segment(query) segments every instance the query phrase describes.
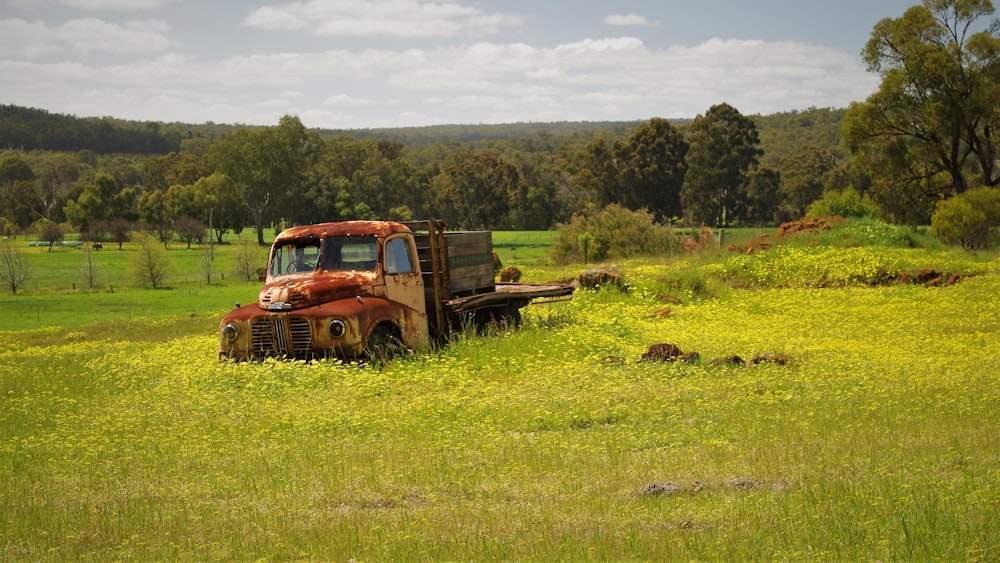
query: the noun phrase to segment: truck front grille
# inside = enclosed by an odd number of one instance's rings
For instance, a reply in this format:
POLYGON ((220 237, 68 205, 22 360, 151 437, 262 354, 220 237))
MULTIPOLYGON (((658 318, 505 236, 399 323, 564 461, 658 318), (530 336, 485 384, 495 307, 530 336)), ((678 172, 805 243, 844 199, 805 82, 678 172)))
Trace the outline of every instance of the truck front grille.
POLYGON ((253 354, 256 358, 273 357, 305 357, 309 355, 311 350, 311 326, 307 319, 299 317, 291 317, 284 315, 269 315, 252 320, 251 327, 253 354))

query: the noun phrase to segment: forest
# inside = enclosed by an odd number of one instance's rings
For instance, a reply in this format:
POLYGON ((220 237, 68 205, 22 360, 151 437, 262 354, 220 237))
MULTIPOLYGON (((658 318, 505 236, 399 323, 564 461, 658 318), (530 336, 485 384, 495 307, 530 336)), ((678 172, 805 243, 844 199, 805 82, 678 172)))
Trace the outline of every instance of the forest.
POLYGON ((8 237, 33 229, 49 239, 71 230, 96 241, 119 240, 138 227, 158 232, 163 239, 201 240, 210 226, 215 237, 254 226, 262 242, 264 229, 332 220, 440 217, 456 228, 544 230, 612 204, 652 213, 660 223, 679 225, 769 225, 798 216, 826 190, 865 189, 866 179, 851 175, 838 133, 846 110, 828 108, 746 117, 727 104, 719 104, 697 119, 683 121, 523 123, 494 125, 448 125, 414 128, 341 131, 309 129, 295 116, 285 116, 274 126, 134 122, 109 118, 82 118, 15 106, 0 106, 0 226, 8 237), (727 161, 725 172, 705 170, 711 189, 695 186, 701 162, 727 161), (729 130, 727 143, 715 144, 704 133, 717 126, 729 130))

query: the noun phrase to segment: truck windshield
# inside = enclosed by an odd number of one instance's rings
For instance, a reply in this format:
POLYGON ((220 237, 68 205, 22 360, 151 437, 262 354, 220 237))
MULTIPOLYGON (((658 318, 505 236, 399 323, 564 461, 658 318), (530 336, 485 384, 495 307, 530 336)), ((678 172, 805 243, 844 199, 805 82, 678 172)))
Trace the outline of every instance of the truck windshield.
POLYGON ((270 267, 270 275, 277 276, 300 272, 314 271, 317 267, 320 250, 320 240, 313 238, 288 242, 274 248, 272 255, 270 267))
POLYGON ((345 271, 358 270, 367 271, 374 270, 378 263, 378 242, 374 236, 339 236, 325 238, 323 242, 321 266, 325 271, 345 271))

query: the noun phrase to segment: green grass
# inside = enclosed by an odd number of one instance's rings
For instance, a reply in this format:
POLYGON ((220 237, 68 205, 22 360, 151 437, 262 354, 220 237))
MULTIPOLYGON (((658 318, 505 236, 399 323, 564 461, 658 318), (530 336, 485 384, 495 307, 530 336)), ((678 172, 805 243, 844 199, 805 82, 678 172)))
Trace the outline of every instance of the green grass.
MULTIPOLYGON (((221 363, 216 359, 215 318, 187 313, 3 332, 0 344, 0 556, 5 560, 148 559, 513 560, 993 560, 1000 550, 1000 455, 995 448, 1000 402, 1000 264, 988 257, 897 248, 898 261, 925 251, 922 262, 966 262, 980 274, 944 288, 915 285, 812 287, 812 265, 789 259, 781 285, 738 290, 702 257, 624 261, 632 291, 578 291, 570 302, 528 307, 521 330, 460 335, 448 347, 374 368, 328 362, 221 363), (642 352, 662 341, 701 355, 698 363, 643 362, 642 352), (736 354, 746 359, 768 352, 790 361, 742 367, 712 364, 712 359, 736 354), (664 302, 669 292, 679 293, 684 304, 664 302), (694 291, 705 280, 712 291, 694 291)), ((534 276, 555 278, 565 272, 543 264, 525 264, 534 276)))
POLYGON ((550 260, 550 249, 556 238, 556 231, 493 231, 493 246, 505 266, 516 266, 521 267, 525 265, 547 264, 550 260))

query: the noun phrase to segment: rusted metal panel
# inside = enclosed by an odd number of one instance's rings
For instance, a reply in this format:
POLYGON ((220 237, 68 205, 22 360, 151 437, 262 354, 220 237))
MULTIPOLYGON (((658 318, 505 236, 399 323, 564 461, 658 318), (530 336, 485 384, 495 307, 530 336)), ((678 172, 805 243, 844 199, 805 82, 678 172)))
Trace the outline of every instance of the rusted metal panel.
POLYGON ((564 297, 573 294, 573 286, 558 284, 496 284, 496 291, 452 299, 446 302, 450 310, 459 313, 509 304, 520 307, 536 299, 564 297))
POLYGON ((410 232, 409 228, 400 223, 383 221, 344 221, 342 222, 333 222, 294 227, 288 229, 279 234, 274 243, 277 244, 285 240, 292 240, 304 238, 324 238, 330 236, 354 236, 373 235, 379 237, 385 237, 393 233, 410 232))
POLYGON ((361 357, 372 330, 381 323, 389 323, 400 328, 405 346, 419 350, 426 350, 430 345, 425 331, 427 322, 425 312, 382 298, 370 297, 345 299, 291 312, 264 312, 252 304, 235 310, 225 317, 219 328, 230 322, 238 327, 241 337, 234 343, 228 343, 220 333, 220 356, 243 360, 277 357, 305 359, 333 356, 349 359, 361 357), (335 319, 344 322, 346 332, 339 339, 331 335, 328 324, 335 319))

